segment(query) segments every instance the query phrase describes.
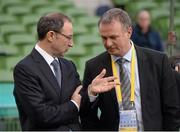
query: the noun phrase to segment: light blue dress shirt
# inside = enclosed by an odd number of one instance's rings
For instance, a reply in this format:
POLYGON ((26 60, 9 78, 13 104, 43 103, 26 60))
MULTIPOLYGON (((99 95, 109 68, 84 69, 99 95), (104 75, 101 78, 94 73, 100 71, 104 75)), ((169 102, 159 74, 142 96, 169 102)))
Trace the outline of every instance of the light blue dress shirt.
MULTIPOLYGON (((136 61, 135 66, 135 101, 134 101, 137 114, 138 128, 139 131, 143 131, 144 130, 143 127, 142 113, 141 104, 140 86, 139 77, 138 66, 136 52, 135 53, 135 61, 136 59, 135 63, 136 61)), ((129 60, 125 62, 124 65, 125 68, 128 73, 130 79, 131 66, 132 50, 132 45, 130 49, 123 57, 124 58, 127 60, 129 60)), ((113 55, 112 54, 113 59, 115 62, 119 59, 121 58, 113 55)), ((119 70, 119 66, 116 62, 115 65, 119 74, 120 74, 119 70)))

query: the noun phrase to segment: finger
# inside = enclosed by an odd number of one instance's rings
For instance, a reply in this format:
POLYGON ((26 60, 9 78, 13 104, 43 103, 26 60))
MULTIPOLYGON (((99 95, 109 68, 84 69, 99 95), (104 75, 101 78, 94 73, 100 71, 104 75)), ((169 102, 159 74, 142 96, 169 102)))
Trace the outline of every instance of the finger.
POLYGON ((76 91, 74 92, 79 93, 82 88, 82 85, 79 85, 76 89, 76 91))
POLYGON ((175 69, 178 73, 179 67, 178 66, 175 66, 175 69))
POLYGON ((102 78, 104 77, 106 73, 106 69, 103 69, 100 74, 96 76, 97 79, 102 78))
POLYGON ((117 77, 111 76, 109 77, 107 77, 103 78, 103 81, 112 82, 110 81, 114 81, 118 78, 117 77))
POLYGON ((107 85, 102 88, 98 90, 98 93, 101 93, 109 91, 114 88, 115 88, 116 83, 112 83, 112 84, 107 85))

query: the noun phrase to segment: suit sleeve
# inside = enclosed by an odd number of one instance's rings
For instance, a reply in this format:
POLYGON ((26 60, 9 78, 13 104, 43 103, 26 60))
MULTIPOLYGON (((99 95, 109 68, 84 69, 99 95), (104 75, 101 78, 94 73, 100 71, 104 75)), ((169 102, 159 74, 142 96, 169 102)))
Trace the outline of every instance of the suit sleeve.
POLYGON ((178 130, 179 122, 180 121, 178 115, 180 111, 179 110, 180 105, 179 104, 178 93, 177 89, 176 80, 168 62, 167 56, 164 56, 162 65, 163 69, 162 71, 163 75, 162 81, 163 81, 162 89, 162 93, 163 109, 163 124, 164 130, 178 130))
POLYGON ((38 76, 34 74, 33 73, 27 66, 22 65, 18 65, 15 67, 14 74, 14 78, 15 84, 14 95, 18 106, 23 108, 24 112, 27 114, 31 121, 37 125, 38 126, 39 125, 44 128, 51 126, 58 126, 61 124, 65 124, 72 120, 76 117, 78 116, 78 111, 74 103, 70 101, 69 101, 63 104, 57 105, 50 105, 46 103, 45 95, 43 89, 40 85, 40 80, 38 76))
POLYGON ((90 100, 88 94, 88 87, 91 83, 94 78, 93 78, 91 69, 92 67, 87 63, 86 63, 84 75, 83 82, 83 88, 81 92, 82 96, 81 106, 80 113, 82 128, 82 129, 88 131, 86 130, 90 131, 88 130, 92 131, 93 130, 98 130, 99 118, 98 120, 97 113, 98 105, 99 101, 99 97, 97 97, 97 98, 94 102, 90 102, 90 100))

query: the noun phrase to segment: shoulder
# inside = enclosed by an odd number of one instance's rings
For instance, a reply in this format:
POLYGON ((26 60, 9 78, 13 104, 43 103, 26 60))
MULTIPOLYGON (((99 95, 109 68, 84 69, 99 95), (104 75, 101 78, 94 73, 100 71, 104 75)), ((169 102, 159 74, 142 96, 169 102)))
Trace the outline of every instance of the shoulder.
POLYGON ((64 67, 66 67, 68 69, 73 69, 71 68, 76 69, 76 67, 73 61, 71 60, 69 60, 65 58, 61 57, 62 58, 58 58, 62 65, 64 65, 64 67))
POLYGON ((162 52, 148 48, 143 47, 135 46, 136 52, 138 52, 149 55, 154 56, 164 56, 165 54, 166 53, 162 52))
POLYGON ((158 61, 157 62, 160 60, 163 60, 165 57, 167 60, 167 55, 163 52, 157 51, 152 49, 140 47, 139 46, 135 46, 136 51, 138 59, 146 59, 152 61, 156 61, 154 62, 158 61))

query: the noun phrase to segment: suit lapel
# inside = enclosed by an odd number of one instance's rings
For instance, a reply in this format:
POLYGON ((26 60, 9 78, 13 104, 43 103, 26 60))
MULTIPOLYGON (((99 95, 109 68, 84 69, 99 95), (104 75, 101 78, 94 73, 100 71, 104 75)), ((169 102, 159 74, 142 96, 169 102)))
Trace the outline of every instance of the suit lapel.
POLYGON ((34 49, 33 50, 31 54, 34 60, 38 65, 40 67, 38 67, 42 72, 43 74, 52 86, 58 95, 60 96, 60 89, 57 81, 51 69, 42 56, 34 49))
POLYGON ((61 101, 64 101, 62 99, 64 99, 64 97, 67 97, 66 94, 67 93, 69 92, 66 92, 67 88, 68 81, 67 83, 68 79, 67 81, 68 77, 66 76, 68 76, 67 71, 68 73, 68 70, 65 65, 61 59, 60 57, 59 59, 61 70, 61 79, 62 77, 61 82, 61 93, 60 91, 61 95, 60 93, 61 96, 61 101))
MULTIPOLYGON (((145 111, 146 107, 146 103, 145 103, 147 99, 146 100, 147 90, 148 92, 147 88, 148 80, 147 75, 145 71, 147 71, 148 66, 147 63, 148 65, 147 61, 146 56, 142 51, 140 48, 136 47, 135 46, 137 57, 138 64, 139 80, 140 86, 141 102, 141 106, 142 114, 143 122, 144 120, 146 115, 145 113, 146 109, 145 111)), ((145 124, 146 126, 145 122, 144 123, 144 128, 146 128, 146 127, 145 124)))
MULTIPOLYGON (((109 55, 106 51, 105 55, 105 59, 103 59, 103 64, 102 64, 106 70, 106 77, 111 76, 113 75, 112 70, 111 62, 111 58, 110 53, 109 55)), ((113 88, 110 92, 111 97, 116 108, 117 113, 119 111, 117 99, 115 88, 113 88)))

